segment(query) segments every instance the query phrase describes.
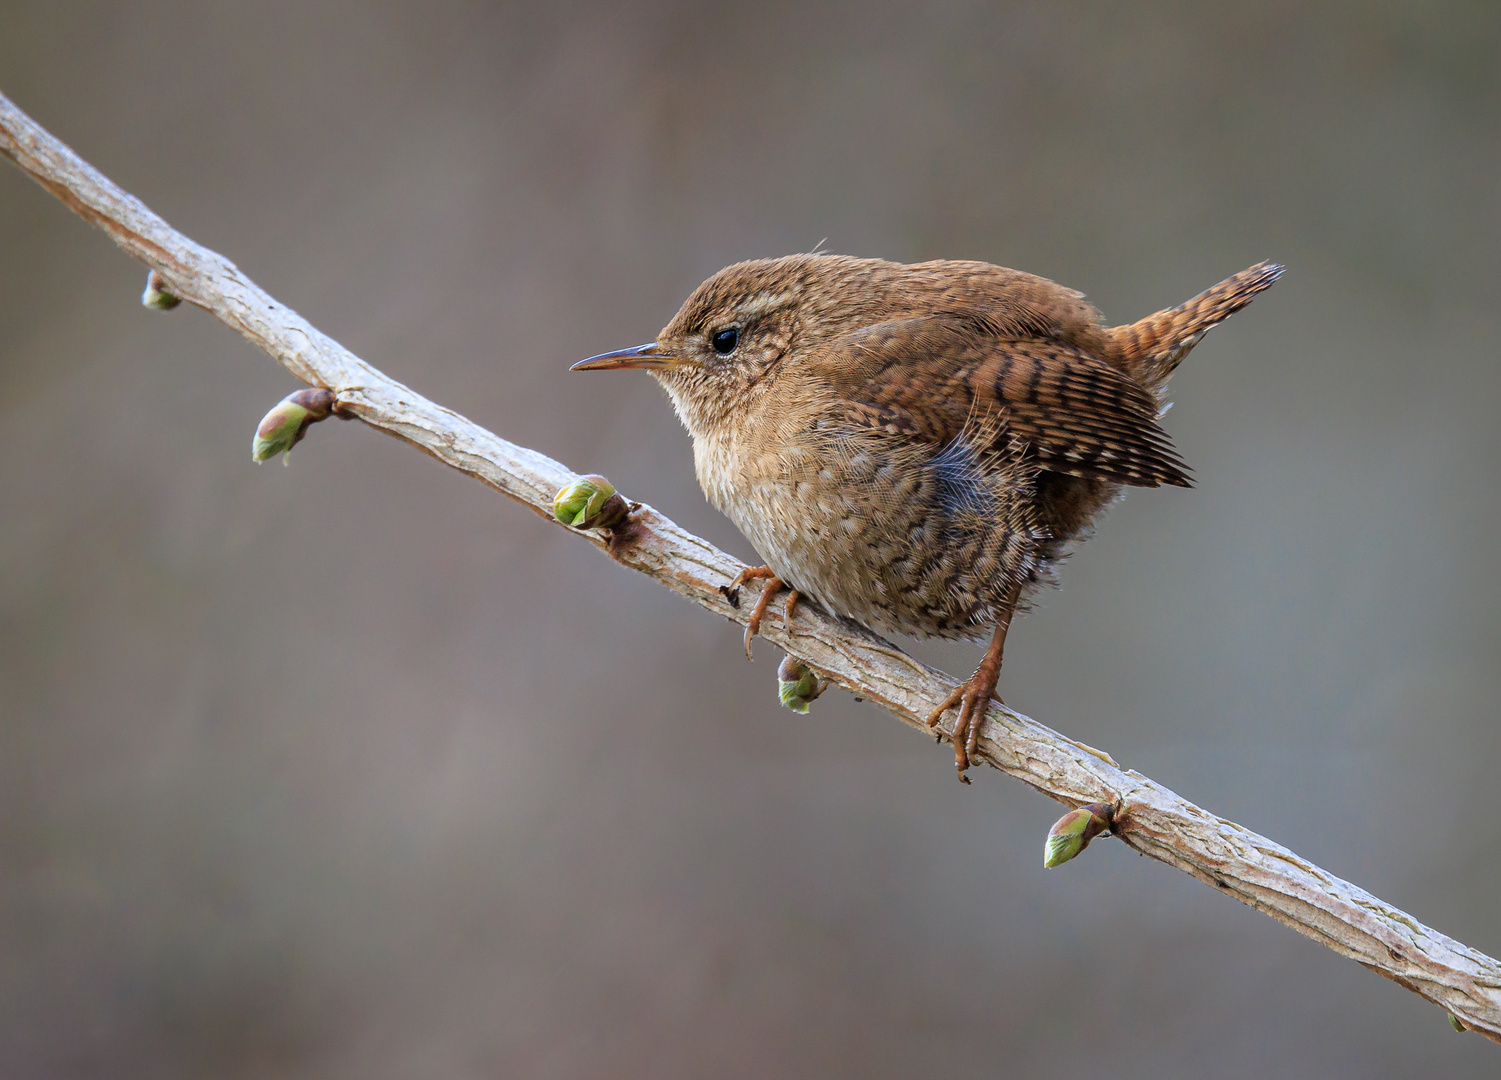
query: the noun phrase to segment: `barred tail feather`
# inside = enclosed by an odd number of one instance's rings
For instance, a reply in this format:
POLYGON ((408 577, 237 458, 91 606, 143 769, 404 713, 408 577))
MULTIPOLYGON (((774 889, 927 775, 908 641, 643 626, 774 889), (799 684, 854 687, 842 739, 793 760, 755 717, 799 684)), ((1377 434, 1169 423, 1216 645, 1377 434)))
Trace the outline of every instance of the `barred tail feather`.
POLYGON ((1284 266, 1264 261, 1236 274, 1178 306, 1160 311, 1131 324, 1111 328, 1107 331, 1115 347, 1119 365, 1149 388, 1160 389, 1183 359, 1208 330, 1250 303, 1257 294, 1271 286, 1285 270, 1284 266))

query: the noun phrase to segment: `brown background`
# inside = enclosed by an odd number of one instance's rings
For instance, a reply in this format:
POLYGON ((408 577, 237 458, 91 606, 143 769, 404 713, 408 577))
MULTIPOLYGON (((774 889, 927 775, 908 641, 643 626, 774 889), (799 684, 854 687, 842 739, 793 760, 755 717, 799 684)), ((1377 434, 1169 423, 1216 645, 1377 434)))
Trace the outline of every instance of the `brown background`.
MULTIPOLYGON (((1200 487, 1130 494, 1012 635, 1002 689, 1015 706, 1308 856, 1479 949, 1501 954, 1497 581, 1501 282, 1501 8, 1494 4, 673 4, 55 4, 8 0, 0 20, 0 88, 118 182, 376 365, 510 438, 595 471, 743 557, 751 551, 696 490, 687 438, 646 376, 568 376, 571 360, 649 339, 701 277, 734 260, 814 247, 904 260, 973 256, 1082 287, 1117 322, 1174 302, 1265 256, 1290 265, 1283 282, 1203 343, 1176 380, 1171 430, 1200 487)), ((802 719, 775 706, 773 648, 746 664, 735 630, 410 449, 355 424, 317 428, 286 469, 249 464, 252 426, 294 381, 202 313, 141 310, 142 271, 13 169, 0 169, 0 1075, 84 1077, 1153 1076, 1496 1076, 1498 1047, 1451 1032, 1439 1009, 1109 840, 1066 869, 1044 873, 1039 852, 1058 806, 993 773, 962 789, 943 749, 836 691, 802 719)), ((919 647, 958 674, 979 649, 919 647)))

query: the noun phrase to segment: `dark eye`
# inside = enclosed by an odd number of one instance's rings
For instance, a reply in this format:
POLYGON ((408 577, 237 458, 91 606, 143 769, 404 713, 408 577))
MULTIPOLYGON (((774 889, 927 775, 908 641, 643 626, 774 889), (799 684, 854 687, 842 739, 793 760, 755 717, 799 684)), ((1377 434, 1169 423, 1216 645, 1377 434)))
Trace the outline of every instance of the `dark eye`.
POLYGON ((714 349, 719 355, 724 356, 733 352, 739 341, 739 328, 731 327, 714 333, 711 340, 714 349))

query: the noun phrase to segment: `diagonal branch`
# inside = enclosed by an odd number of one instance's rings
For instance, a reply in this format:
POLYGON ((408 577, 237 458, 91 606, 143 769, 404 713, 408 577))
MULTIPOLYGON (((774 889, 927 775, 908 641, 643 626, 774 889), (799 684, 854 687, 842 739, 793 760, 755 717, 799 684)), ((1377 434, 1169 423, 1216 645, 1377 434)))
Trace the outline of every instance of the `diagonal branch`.
MULTIPOLYGON (((1146 777, 1118 766, 1110 757, 1009 710, 993 707, 979 742, 978 758, 1065 804, 1105 803, 1114 806, 1113 830, 1130 848, 1168 863, 1419 994, 1470 1027, 1501 1043, 1501 963, 1438 932, 1266 838, 1199 808, 1146 777)), ((551 519, 553 492, 576 477, 568 468, 535 451, 514 445, 387 377, 266 294, 228 260, 182 236, 130 194, 121 190, 0 95, 0 151, 82 217, 104 230, 128 253, 162 275, 169 292, 210 312, 306 382, 334 390, 340 410, 392 434, 551 519)), ((793 633, 777 621, 761 634, 836 682, 923 731, 927 710, 953 686, 952 680, 861 628, 804 607, 793 633)), ((732 608, 719 590, 743 565, 645 505, 632 517, 633 527, 613 543, 600 531, 579 533, 611 556, 719 615, 744 623, 749 610, 732 608)))

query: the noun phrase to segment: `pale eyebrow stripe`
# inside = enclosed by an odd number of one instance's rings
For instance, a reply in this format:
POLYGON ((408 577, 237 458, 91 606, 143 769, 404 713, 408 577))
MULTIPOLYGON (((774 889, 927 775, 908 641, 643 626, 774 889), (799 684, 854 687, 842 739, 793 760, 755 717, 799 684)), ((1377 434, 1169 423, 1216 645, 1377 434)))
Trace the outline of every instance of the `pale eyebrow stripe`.
POLYGON ((748 319, 759 316, 783 306, 791 299, 791 294, 786 292, 769 293, 763 292, 751 298, 738 307, 736 314, 740 315, 748 319))

